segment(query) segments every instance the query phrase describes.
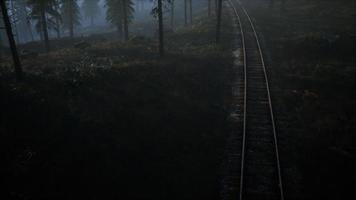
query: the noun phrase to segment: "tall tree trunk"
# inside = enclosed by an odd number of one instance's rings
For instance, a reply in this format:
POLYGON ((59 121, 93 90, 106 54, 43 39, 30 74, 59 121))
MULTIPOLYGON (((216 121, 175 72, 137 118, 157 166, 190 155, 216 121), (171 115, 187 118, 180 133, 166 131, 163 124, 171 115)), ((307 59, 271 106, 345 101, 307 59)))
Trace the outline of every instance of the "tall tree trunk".
POLYGON ((214 3, 215 7, 215 15, 217 15, 218 11, 218 1, 220 0, 214 0, 215 4, 214 3))
POLYGON ((31 24, 30 20, 27 20, 26 23, 28 28, 29 34, 30 32, 31 41, 34 41, 34 36, 32 30, 31 24))
POLYGON ((220 40, 221 24, 222 7, 222 0, 218 0, 218 4, 217 19, 216 35, 216 42, 218 43, 220 40))
MULTIPOLYGON (((61 35, 60 31, 61 33, 60 24, 61 26, 60 18, 57 16, 56 15, 55 19, 57 36, 58 39, 61 38, 61 35)), ((59 5, 60 4, 55 4, 55 8, 58 12, 60 10, 59 5)))
POLYGON ((192 14, 193 16, 192 11, 192 0, 189 0, 190 14, 190 24, 192 25, 193 21, 193 17, 192 14))
POLYGON ((73 7, 72 7, 73 5, 70 6, 69 21, 69 25, 70 37, 73 38, 74 36, 74 24, 73 11, 73 7))
POLYGON ((117 26, 117 30, 119 39, 122 40, 123 34, 123 30, 122 23, 118 23, 117 26))
POLYGON ((211 14, 211 0, 208 0, 208 15, 210 18, 211 14))
POLYGON ((128 41, 129 36, 128 27, 128 14, 127 9, 128 7, 127 0, 122 0, 123 4, 123 13, 124 17, 123 21, 124 27, 123 26, 124 30, 124 40, 127 41, 128 41))
POLYGON ((45 8, 41 8, 41 22, 42 26, 41 24, 43 35, 43 37, 45 45, 45 49, 47 53, 51 50, 50 49, 49 39, 47 25, 46 15, 44 9, 45 8))
POLYGON ((42 20, 39 20, 39 23, 41 23, 40 28, 41 32, 39 33, 38 34, 41 42, 44 42, 44 38, 43 27, 42 20))
POLYGON ((187 0, 184 0, 184 23, 186 27, 188 23, 187 22, 187 0))
POLYGON ((17 0, 17 2, 19 9, 20 17, 19 17, 23 26, 23 32, 25 32, 25 41, 33 41, 34 39, 34 38, 33 34, 30 20, 28 16, 29 16, 26 6, 26 0, 17 0), (30 36, 30 40, 29 38, 30 36))
POLYGON ((60 31, 60 22, 58 18, 56 16, 56 27, 57 37, 58 39, 61 38, 60 31))
POLYGON ((13 19, 13 26, 12 28, 15 33, 14 33, 16 41, 16 43, 20 43, 20 41, 17 25, 17 17, 18 19, 17 11, 14 5, 14 1, 12 0, 10 1, 11 9, 11 16, 13 19))
POLYGON ((162 0, 158 0, 158 13, 159 29, 159 50, 160 56, 164 56, 164 37, 163 33, 164 35, 163 26, 163 21, 162 4, 162 0))
POLYGON ((0 36, 0 61, 1 63, 3 52, 3 47, 1 35, 0 36))
POLYGON ((21 64, 18 54, 15 41, 13 35, 12 31, 11 24, 7 11, 7 9, 5 1, 0 1, 0 5, 4 23, 5 27, 9 42, 10 48, 12 54, 14 65, 16 76, 17 80, 21 80, 23 76, 21 64))
POLYGON ((174 9, 175 5, 174 4, 174 0, 171 0, 171 27, 173 30, 174 26, 174 9))

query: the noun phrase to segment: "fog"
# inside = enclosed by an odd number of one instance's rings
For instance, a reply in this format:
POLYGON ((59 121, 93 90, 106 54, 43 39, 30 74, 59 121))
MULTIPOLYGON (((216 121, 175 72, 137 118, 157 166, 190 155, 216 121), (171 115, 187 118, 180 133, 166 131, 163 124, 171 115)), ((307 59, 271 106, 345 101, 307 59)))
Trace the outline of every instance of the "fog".
POLYGON ((289 200, 348 199, 354 195, 356 178, 356 0, 0 0, 0 168, 1 200, 236 200, 250 199, 289 200))
MULTIPOLYGON (((23 3, 26 1, 22 0, 17 1, 15 0, 9 0, 8 4, 10 16, 14 17, 10 20, 14 22, 13 23, 14 32, 18 33, 15 37, 17 43, 21 44, 32 41, 37 41, 41 40, 40 33, 36 29, 35 25, 36 21, 24 15, 29 15, 31 8, 23 3), (18 12, 21 8, 21 6, 26 6, 26 11, 18 12), (27 23, 31 24, 30 25, 30 30, 27 23)), ((106 0, 101 0, 98 2, 99 14, 95 17, 94 21, 94 25, 91 24, 91 19, 85 16, 83 8, 83 0, 78 0, 77 3, 79 7, 79 20, 80 24, 76 25, 75 28, 76 36, 87 36, 91 34, 95 33, 99 34, 104 32, 106 33, 115 31, 115 27, 107 21, 107 11, 106 0)), ((143 22, 153 22, 154 18, 152 14, 152 10, 154 9, 154 2, 151 0, 134 0, 132 6, 134 10, 133 14, 132 23, 135 24, 139 24, 143 22)), ((4 29, 0 29, 0 37, 3 45, 8 47, 8 42, 6 37, 6 33, 4 29)), ((56 31, 49 29, 49 38, 56 38, 56 31)), ((68 30, 61 30, 61 32, 64 37, 68 36, 68 30)), ((0 26, 4 26, 2 20, 0 20, 0 26)))

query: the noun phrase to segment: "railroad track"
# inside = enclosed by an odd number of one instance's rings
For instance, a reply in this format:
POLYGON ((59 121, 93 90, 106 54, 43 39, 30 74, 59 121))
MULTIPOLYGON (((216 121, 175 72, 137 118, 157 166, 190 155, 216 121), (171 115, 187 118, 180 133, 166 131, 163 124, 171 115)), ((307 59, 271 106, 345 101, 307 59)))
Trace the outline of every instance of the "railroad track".
POLYGON ((253 23, 247 12, 241 4, 236 0, 229 0, 228 3, 232 13, 235 17, 236 26, 239 31, 240 39, 239 43, 240 49, 238 53, 241 60, 240 64, 236 64, 234 72, 236 76, 233 86, 233 110, 231 116, 234 116, 233 126, 239 131, 233 131, 228 142, 227 153, 227 171, 223 180, 222 197, 223 199, 272 200, 284 200, 284 195, 279 154, 276 128, 267 73, 260 42, 253 23))

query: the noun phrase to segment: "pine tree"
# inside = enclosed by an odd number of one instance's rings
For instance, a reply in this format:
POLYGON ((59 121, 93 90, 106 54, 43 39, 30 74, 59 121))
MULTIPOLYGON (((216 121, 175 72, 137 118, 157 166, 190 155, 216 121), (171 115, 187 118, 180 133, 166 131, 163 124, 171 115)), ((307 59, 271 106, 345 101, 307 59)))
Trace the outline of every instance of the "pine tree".
POLYGON ((187 0, 184 0, 184 24, 186 27, 188 23, 187 20, 187 0))
POLYGON ((163 18, 163 11, 162 0, 158 0, 158 6, 157 10, 158 14, 159 30, 159 52, 161 56, 164 56, 164 37, 163 33, 164 35, 163 18))
POLYGON ((192 4, 192 0, 189 0, 189 5, 190 11, 189 9, 190 15, 190 22, 192 25, 193 21, 193 16, 192 11, 193 13, 192 4))
POLYGON ((211 0, 208 0, 208 15, 210 18, 211 14, 211 0))
POLYGON ((216 34, 216 42, 218 43, 220 40, 221 25, 222 11, 222 0, 218 0, 217 15, 217 19, 216 34))
POLYGON ((189 15, 189 21, 190 21, 189 23, 192 24, 192 0, 184 0, 184 25, 186 26, 188 25, 188 13, 189 15), (189 6, 189 11, 188 9, 189 6))
POLYGON ((61 11, 63 27, 64 28, 69 30, 69 34, 71 38, 72 37, 74 36, 74 27, 80 25, 80 14, 79 7, 77 1, 78 0, 62 0, 61 11))
POLYGON ((98 16, 100 13, 100 8, 98 4, 100 0, 84 0, 82 4, 83 12, 84 10, 84 15, 86 19, 90 19, 92 27, 94 24, 94 18, 98 16))
POLYGON ((21 80, 22 78, 22 69, 18 54, 15 42, 12 31, 10 19, 9 18, 7 9, 5 1, 1 1, 0 4, 0 6, 1 12, 5 27, 9 42, 10 46, 10 48, 13 58, 14 64, 17 80, 21 80))
POLYGON ((17 0, 13 2, 16 4, 17 10, 16 10, 18 22, 19 32, 20 39, 24 40, 22 41, 25 42, 26 42, 30 40, 34 40, 32 31, 31 24, 30 20, 28 16, 28 12, 26 8, 26 0, 17 0))
POLYGON ((58 11, 54 9, 54 5, 58 2, 55 0, 28 0, 27 2, 30 7, 31 7, 31 11, 30 15, 32 19, 36 20, 38 22, 36 26, 37 30, 39 30, 39 31, 43 37, 45 45, 46 52, 50 52, 50 45, 48 31, 48 22, 49 17, 53 16, 57 16, 59 15, 58 11))
POLYGON ((159 48, 159 53, 161 57, 163 57, 165 53, 164 44, 164 31, 163 14, 163 10, 164 6, 163 4, 165 1, 169 3, 170 5, 171 1, 172 0, 156 0, 157 4, 156 5, 152 11, 152 14, 156 17, 158 18, 158 30, 159 48))
POLYGON ((133 18, 134 9, 133 6, 134 5, 132 0, 106 0, 107 14, 106 18, 112 25, 116 26, 119 33, 120 37, 122 37, 124 31, 124 40, 128 40, 129 35, 128 30, 128 26, 131 22, 133 18))
POLYGON ((174 0, 170 0, 171 14, 171 20, 170 18, 171 22, 171 27, 173 30, 174 26, 174 15, 175 13, 174 12, 175 8, 175 4, 174 0))
MULTIPOLYGON (((61 36, 61 30, 62 20, 62 16, 60 14, 58 15, 57 15, 51 18, 50 20, 53 21, 54 25, 53 29, 55 30, 57 34, 57 38, 60 38, 61 36)), ((60 13, 61 0, 55 0, 57 1, 55 5, 54 4, 54 9, 59 13, 60 13)))

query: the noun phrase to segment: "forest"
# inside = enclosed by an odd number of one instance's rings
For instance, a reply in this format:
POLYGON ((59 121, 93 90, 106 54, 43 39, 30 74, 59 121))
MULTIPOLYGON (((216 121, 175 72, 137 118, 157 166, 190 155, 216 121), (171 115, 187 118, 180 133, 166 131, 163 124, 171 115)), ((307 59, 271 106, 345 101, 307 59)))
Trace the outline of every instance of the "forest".
POLYGON ((269 199, 273 200, 346 199, 353 194, 353 186, 356 181, 356 59, 356 1, 352 0, 113 0, 0 0, 0 154, 2 163, 0 167, 1 199, 8 200, 66 199, 191 200, 269 199))

